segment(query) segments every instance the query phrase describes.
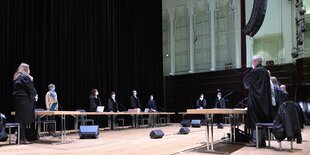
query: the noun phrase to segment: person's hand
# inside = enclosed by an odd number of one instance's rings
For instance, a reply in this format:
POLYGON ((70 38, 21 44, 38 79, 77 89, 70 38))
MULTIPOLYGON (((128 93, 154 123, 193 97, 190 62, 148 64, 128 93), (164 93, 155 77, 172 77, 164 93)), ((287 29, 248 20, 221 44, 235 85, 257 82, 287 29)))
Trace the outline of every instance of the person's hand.
POLYGON ((35 97, 35 100, 37 103, 38 99, 38 93, 35 97))

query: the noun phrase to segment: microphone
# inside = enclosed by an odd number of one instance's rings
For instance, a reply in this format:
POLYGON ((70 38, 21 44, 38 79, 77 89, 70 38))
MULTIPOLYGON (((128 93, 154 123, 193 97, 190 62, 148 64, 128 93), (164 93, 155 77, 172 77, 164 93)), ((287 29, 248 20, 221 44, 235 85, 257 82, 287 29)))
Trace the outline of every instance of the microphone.
POLYGON ((157 108, 161 110, 163 113, 165 110, 159 106, 157 108))
POLYGON ((62 111, 64 111, 60 103, 58 101, 57 104, 61 110, 62 111))
POLYGON ((126 109, 121 103, 120 106, 124 109, 122 110, 126 111, 126 109))

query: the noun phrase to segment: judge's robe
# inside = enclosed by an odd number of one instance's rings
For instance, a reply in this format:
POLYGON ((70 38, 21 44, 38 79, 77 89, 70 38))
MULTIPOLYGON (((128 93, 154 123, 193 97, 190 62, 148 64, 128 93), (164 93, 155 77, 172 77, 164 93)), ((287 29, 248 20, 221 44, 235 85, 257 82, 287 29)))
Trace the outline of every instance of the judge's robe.
POLYGON ((26 75, 24 74, 20 74, 17 79, 13 81, 13 94, 15 106, 16 113, 15 120, 17 123, 26 124, 30 124, 35 121, 35 97, 37 93, 37 91, 32 80, 26 75))
POLYGON ((248 128, 255 129, 255 123, 267 123, 272 122, 272 106, 271 93, 270 78, 268 73, 266 69, 260 65, 255 68, 251 70, 244 76, 243 81, 245 88, 249 90, 248 96, 248 100, 247 105, 248 109, 247 114, 247 118, 246 125, 248 128))

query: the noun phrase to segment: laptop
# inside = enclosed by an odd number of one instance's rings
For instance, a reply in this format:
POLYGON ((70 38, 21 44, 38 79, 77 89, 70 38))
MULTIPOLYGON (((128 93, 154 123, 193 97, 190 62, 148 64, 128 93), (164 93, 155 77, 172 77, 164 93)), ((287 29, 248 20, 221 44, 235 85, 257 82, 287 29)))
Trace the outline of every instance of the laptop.
POLYGON ((144 112, 146 113, 149 112, 149 108, 145 108, 144 112))
POLYGON ((56 108, 58 103, 52 103, 51 107, 50 107, 49 111, 55 111, 56 108))
POLYGON ((96 111, 99 112, 104 112, 104 106, 97 106, 97 107, 96 111))

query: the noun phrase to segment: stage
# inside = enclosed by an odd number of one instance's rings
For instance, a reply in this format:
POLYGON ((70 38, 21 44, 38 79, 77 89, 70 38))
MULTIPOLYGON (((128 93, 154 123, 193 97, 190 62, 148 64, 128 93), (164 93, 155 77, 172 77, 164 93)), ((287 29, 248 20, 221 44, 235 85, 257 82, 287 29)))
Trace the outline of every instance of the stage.
MULTIPOLYGON (((190 128, 191 132, 187 135, 178 135, 177 133, 180 128, 179 124, 171 124, 173 125, 163 127, 153 128, 127 129, 115 131, 101 131, 99 139, 86 139, 88 140, 79 139, 78 134, 74 133, 67 134, 69 139, 73 140, 73 142, 68 144, 54 145, 52 143, 62 140, 58 138, 46 137, 41 137, 41 139, 30 145, 5 145, 5 143, 0 143, 0 154, 3 155, 61 155, 77 155, 86 154, 91 155, 114 154, 128 154, 130 155, 145 154, 206 154, 206 144, 205 131, 206 127, 204 125, 200 128, 190 128), (150 139, 149 136, 150 131, 156 129, 161 129, 166 134, 162 139, 150 139)), ((271 143, 271 147, 257 149, 254 147, 248 147, 238 144, 231 144, 220 142, 221 138, 227 133, 229 132, 229 126, 225 125, 224 129, 220 129, 214 128, 215 149, 237 155, 251 154, 256 155, 269 154, 267 155, 289 154, 310 154, 310 141, 306 138, 310 136, 310 127, 306 126, 302 133, 303 137, 303 144, 298 144, 294 143, 294 149, 290 150, 290 142, 282 142, 283 151, 279 151, 277 150, 279 146, 277 142, 273 141, 271 143)))

